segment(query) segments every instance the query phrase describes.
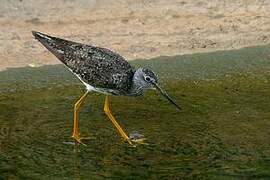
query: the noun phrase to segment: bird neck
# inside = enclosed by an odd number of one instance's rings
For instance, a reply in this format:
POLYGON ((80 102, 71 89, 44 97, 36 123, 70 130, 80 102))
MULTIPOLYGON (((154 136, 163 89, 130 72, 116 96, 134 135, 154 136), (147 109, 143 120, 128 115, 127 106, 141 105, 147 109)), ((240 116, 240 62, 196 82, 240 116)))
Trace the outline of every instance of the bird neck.
POLYGON ((144 87, 140 80, 141 68, 139 68, 134 74, 132 80, 132 82, 129 93, 132 96, 139 96, 143 94, 144 87))

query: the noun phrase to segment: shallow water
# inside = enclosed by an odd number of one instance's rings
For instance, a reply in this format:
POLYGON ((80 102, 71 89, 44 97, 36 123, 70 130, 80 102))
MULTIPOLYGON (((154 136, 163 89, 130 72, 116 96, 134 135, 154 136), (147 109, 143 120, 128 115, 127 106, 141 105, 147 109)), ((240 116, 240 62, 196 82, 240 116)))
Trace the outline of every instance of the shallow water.
MULTIPOLYGON (((111 110, 120 123, 128 133, 143 135, 147 140, 148 145, 140 145, 133 147, 122 141, 114 128, 103 112, 104 95, 92 93, 83 105, 80 114, 80 130, 82 136, 88 136, 92 139, 85 142, 88 146, 76 145, 71 138, 73 104, 83 93, 83 87, 67 72, 61 70, 62 66, 50 66, 39 69, 18 69, 9 71, 1 81, 0 106, 0 177, 6 179, 90 179, 101 179, 105 178, 118 179, 152 179, 203 178, 213 179, 270 178, 270 133, 269 129, 270 105, 270 75, 268 70, 267 57, 265 61, 252 69, 241 66, 241 71, 228 72, 223 70, 213 78, 198 70, 195 77, 176 75, 174 77, 166 76, 166 72, 157 68, 163 80, 162 84, 183 108, 180 112, 171 105, 154 91, 147 91, 144 97, 137 98, 117 97, 111 97, 111 110), (48 70, 49 74, 36 72, 44 72, 44 68, 60 70, 56 72, 48 70), (202 73, 201 77, 205 74, 205 78, 197 78, 198 73, 202 73)), ((140 63, 147 63, 151 66, 152 61, 140 63)), ((153 67, 162 66, 152 63, 153 67)), ((211 70, 210 66, 204 67, 211 70)), ((177 73, 177 69, 171 73, 177 73)))

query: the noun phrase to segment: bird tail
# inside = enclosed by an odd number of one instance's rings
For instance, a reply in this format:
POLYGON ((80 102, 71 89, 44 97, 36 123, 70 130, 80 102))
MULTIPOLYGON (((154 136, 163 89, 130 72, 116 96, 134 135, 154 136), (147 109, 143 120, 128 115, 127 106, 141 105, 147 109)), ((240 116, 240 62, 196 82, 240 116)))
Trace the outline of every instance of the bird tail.
POLYGON ((33 36, 52 53, 60 60, 64 63, 64 52, 68 49, 66 49, 71 42, 66 40, 50 36, 36 31, 32 31, 33 36))

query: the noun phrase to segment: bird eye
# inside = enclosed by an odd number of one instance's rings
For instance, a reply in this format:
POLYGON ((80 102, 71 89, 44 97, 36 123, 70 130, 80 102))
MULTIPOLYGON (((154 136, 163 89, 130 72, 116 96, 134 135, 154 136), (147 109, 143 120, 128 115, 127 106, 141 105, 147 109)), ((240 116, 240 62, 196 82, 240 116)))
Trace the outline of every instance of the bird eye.
POLYGON ((147 82, 150 82, 151 78, 148 76, 146 76, 145 79, 147 82))

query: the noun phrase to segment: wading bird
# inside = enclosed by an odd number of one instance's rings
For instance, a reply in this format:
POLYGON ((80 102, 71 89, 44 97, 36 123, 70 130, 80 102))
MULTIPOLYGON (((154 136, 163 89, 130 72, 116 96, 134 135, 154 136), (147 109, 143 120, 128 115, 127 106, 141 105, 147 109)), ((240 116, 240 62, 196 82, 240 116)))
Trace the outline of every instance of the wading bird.
POLYGON ((106 95, 105 99, 104 110, 105 114, 106 114, 125 141, 132 145, 134 143, 139 141, 132 140, 125 132, 117 122, 110 110, 109 105, 109 95, 124 96, 134 96, 134 97, 142 95, 145 89, 155 89, 157 90, 174 105, 179 109, 181 109, 168 95, 164 90, 162 90, 158 84, 158 77, 153 71, 148 68, 139 68, 136 70, 120 55, 105 48, 97 47, 74 42, 51 36, 38 32, 32 31, 33 36, 61 61, 72 73, 76 75, 86 88, 86 92, 81 96, 74 106, 73 132, 72 136, 77 142, 83 144, 82 141, 84 138, 80 136, 79 129, 79 122, 78 113, 82 103, 85 99, 88 93, 91 91, 102 93, 106 95))

